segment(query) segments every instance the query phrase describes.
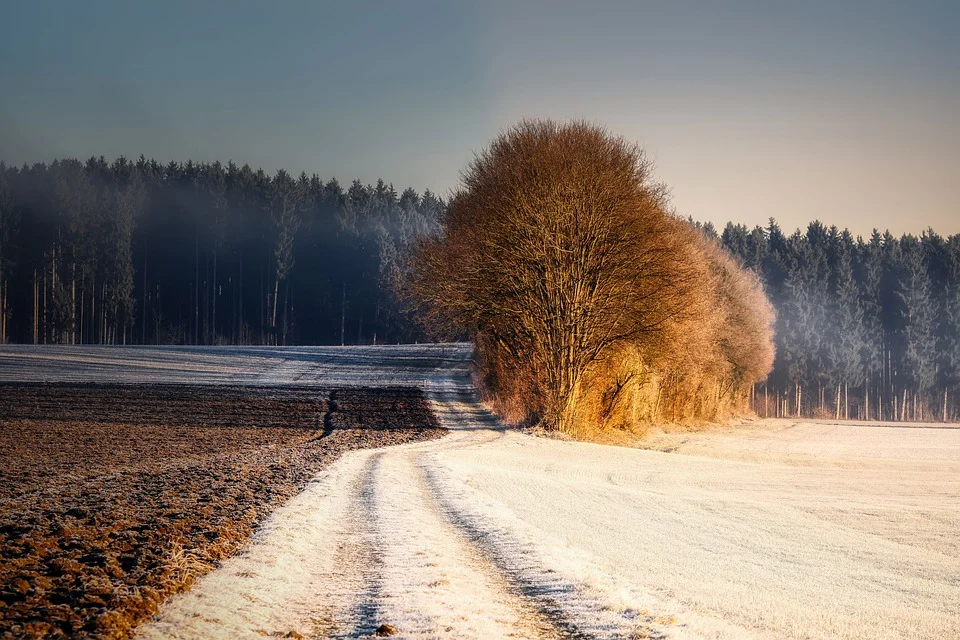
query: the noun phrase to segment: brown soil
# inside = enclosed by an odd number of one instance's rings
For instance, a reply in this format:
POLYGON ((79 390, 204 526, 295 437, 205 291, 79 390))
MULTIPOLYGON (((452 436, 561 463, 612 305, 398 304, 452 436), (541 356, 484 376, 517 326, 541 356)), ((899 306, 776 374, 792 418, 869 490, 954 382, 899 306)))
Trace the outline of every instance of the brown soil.
POLYGON ((275 507, 297 493, 317 471, 347 450, 439 437, 443 433, 420 390, 408 388, 316 390, 272 387, 238 387, 0 384, 0 638, 127 637, 136 624, 155 613, 163 599, 183 589, 237 550, 275 507))

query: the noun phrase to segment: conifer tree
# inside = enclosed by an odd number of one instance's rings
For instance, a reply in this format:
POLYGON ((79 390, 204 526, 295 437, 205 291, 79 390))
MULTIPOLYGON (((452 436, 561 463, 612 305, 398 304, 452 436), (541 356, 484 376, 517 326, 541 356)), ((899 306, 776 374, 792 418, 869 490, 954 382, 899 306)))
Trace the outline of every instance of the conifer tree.
POLYGON ((864 417, 869 420, 872 416, 871 407, 871 393, 876 396, 875 409, 878 419, 883 419, 883 409, 884 335, 882 321, 881 285, 882 265, 882 238, 875 229, 869 243, 858 242, 856 253, 856 269, 861 307, 863 311, 863 335, 861 357, 864 373, 864 417))
POLYGON ((6 166, 0 161, 0 344, 6 343, 8 339, 8 323, 10 319, 9 300, 9 279, 15 263, 13 257, 14 243, 16 236, 17 216, 14 203, 8 182, 6 166))
POLYGON ((846 230, 842 234, 832 227, 830 235, 831 256, 830 301, 828 319, 830 328, 827 344, 827 355, 831 376, 836 387, 835 418, 849 417, 849 385, 859 386, 863 379, 863 369, 862 358, 865 340, 864 336, 863 311, 860 294, 854 277, 853 262, 854 243, 851 235, 846 230), (846 407, 841 413, 841 406, 846 407))
POLYGON ((274 178, 272 188, 270 212, 274 227, 275 241, 274 255, 275 259, 275 274, 272 301, 273 307, 270 320, 273 343, 286 344, 288 326, 287 321, 287 309, 289 302, 289 282, 288 277, 294 265, 294 242, 302 221, 302 209, 306 186, 303 179, 295 180, 285 171, 280 169, 274 178), (281 318, 282 326, 278 328, 278 309, 281 283, 284 291, 284 310, 281 318))
POLYGON ((942 392, 942 404, 941 417, 945 422, 952 418, 950 399, 951 394, 956 396, 956 389, 960 382, 960 235, 955 235, 948 240, 945 246, 944 274, 945 276, 940 317, 941 321, 938 344, 940 380, 940 385, 942 392))
POLYGON ((934 324, 936 316, 936 306, 921 244, 916 238, 907 235, 901 244, 903 259, 903 276, 897 294, 902 302, 904 357, 904 397, 901 407, 901 416, 912 415, 914 419, 923 419, 924 402, 935 380, 936 370, 936 341, 934 331, 934 324), (912 404, 908 404, 908 393, 913 393, 912 404))

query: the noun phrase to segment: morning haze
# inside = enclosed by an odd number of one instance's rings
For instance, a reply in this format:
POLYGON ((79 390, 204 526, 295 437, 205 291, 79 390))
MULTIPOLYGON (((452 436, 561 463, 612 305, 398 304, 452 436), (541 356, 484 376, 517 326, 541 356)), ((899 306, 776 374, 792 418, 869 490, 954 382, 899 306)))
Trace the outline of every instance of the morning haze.
POLYGON ((0 639, 227 640, 250 638, 797 640, 960 640, 960 170, 960 1, 597 0, 205 1, 22 1, 0 7, 0 639))
POLYGON ((368 181, 380 179, 446 194, 457 182, 459 168, 496 133, 525 116, 591 120, 645 146, 680 213, 721 225, 730 220, 754 226, 774 217, 788 230, 818 219, 866 235, 874 227, 915 234, 930 226, 943 234, 959 233, 960 147, 960 44, 954 36, 960 10, 950 2, 888 3, 814 2, 788 8, 757 2, 714 4, 609 2, 569 7, 556 3, 364 3, 362 7, 316 3, 177 3, 154 7, 118 2, 88 4, 36 2, 7 6, 0 30, 0 75, 5 97, 0 106, 0 160, 12 165, 94 155, 227 161, 368 181))

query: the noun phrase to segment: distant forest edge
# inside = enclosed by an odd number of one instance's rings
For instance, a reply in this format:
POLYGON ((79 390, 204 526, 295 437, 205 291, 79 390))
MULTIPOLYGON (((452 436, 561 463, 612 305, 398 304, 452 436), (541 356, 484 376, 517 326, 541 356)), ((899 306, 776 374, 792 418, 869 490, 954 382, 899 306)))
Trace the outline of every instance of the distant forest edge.
POLYGON ((101 157, 86 161, 64 160, 21 168, 0 167, 0 339, 26 343, 137 344, 344 344, 414 341, 423 337, 401 310, 391 287, 409 243, 438 226, 445 205, 437 196, 408 189, 399 194, 381 180, 374 187, 355 181, 345 189, 336 180, 322 181, 317 175, 295 177, 281 170, 274 175, 230 164, 131 162, 121 158, 109 163, 101 157))
MULTIPOLYGON (((949 420, 957 418, 957 389, 960 384, 960 234, 944 238, 932 230, 899 238, 876 231, 867 239, 815 222, 787 237, 772 220, 767 228, 728 224, 717 239, 744 265, 759 274, 777 314, 775 329, 777 352, 774 369, 766 384, 754 388, 753 407, 760 416, 813 415, 823 417, 892 420, 949 420)), ((710 225, 701 228, 709 235, 718 235, 710 225)))
MULTIPOLYGON (((234 165, 99 159, 65 160, 19 168, 0 165, 0 342, 102 344, 361 344, 411 342, 425 338, 396 295, 406 257, 417 238, 439 229, 446 203, 431 192, 397 191, 389 184, 364 185, 355 179, 345 190, 337 181, 279 171, 274 175, 234 165)), ((767 228, 728 224, 720 234, 710 225, 696 225, 759 275, 777 312, 775 367, 768 381, 752 389, 753 408, 762 416, 820 415, 825 417, 897 420, 956 420, 960 387, 960 235, 943 238, 930 229, 919 237, 875 233, 867 240, 817 222, 787 237, 772 220, 767 228)))

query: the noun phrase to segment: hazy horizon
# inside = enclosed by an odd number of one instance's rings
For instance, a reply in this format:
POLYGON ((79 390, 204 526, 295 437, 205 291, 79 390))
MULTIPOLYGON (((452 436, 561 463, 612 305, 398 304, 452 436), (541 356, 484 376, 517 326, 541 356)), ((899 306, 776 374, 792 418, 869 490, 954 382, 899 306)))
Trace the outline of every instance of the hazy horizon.
POLYGON ((960 232, 960 165, 955 154, 960 145, 960 46, 952 29, 960 20, 960 7, 946 2, 875 4, 867 12, 850 3, 811 3, 796 9, 742 1, 721 9, 711 5, 609 2, 575 9, 544 3, 353 5, 349 8, 301 2, 282 5, 167 3, 163 8, 102 2, 90 6, 41 2, 9 7, 0 32, 0 76, 7 98, 0 107, 0 160, 14 165, 96 155, 227 162, 369 182, 379 179, 445 195, 456 183, 459 170, 501 130, 525 116, 595 121, 647 149, 680 214, 721 226, 728 221, 754 226, 774 217, 789 232, 815 219, 866 236, 875 228, 918 234, 929 226, 946 235, 960 232))

